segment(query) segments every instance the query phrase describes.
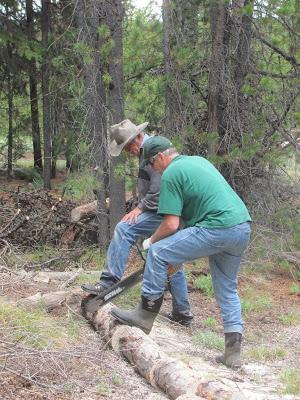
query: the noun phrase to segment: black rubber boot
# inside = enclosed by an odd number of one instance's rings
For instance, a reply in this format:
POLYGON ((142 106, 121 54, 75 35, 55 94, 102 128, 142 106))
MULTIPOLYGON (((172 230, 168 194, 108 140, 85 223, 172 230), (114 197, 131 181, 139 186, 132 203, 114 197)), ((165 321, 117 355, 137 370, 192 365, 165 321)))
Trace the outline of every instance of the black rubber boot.
POLYGON ((232 368, 233 369, 237 369, 241 367, 241 360, 240 356, 241 348, 242 335, 239 333, 235 332, 231 332, 229 333, 225 333, 225 350, 224 354, 216 357, 216 361, 219 363, 222 363, 228 367, 232 368))
POLYGON ((97 282, 94 284, 85 284, 81 285, 81 287, 84 291, 94 295, 98 295, 105 290, 108 289, 109 286, 104 286, 101 282, 97 282))
POLYGON ((187 326, 186 327, 190 326, 193 320, 193 314, 189 311, 181 313, 175 311, 171 311, 173 312, 166 315, 166 316, 170 321, 178 323, 183 326, 187 326))
POLYGON ((117 320, 123 324, 137 327, 143 330, 147 334, 149 334, 152 328, 155 319, 161 307, 163 300, 163 296, 156 300, 155 301, 149 300, 143 296, 141 296, 141 301, 139 305, 133 310, 124 310, 116 308, 112 309, 111 313, 117 320))

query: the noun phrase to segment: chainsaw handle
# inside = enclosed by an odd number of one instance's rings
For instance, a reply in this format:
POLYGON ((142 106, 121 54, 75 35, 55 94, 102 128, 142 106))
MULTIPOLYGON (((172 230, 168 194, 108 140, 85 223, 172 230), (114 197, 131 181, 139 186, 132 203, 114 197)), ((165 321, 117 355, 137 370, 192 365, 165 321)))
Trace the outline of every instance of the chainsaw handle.
MULTIPOLYGON (((168 267, 168 275, 169 277, 173 275, 180 270, 181 266, 180 267, 169 264, 168 267)), ((146 262, 146 257, 147 251, 142 250, 138 243, 135 243, 135 245, 140 255, 144 262, 146 262)))
POLYGON ((144 251, 137 242, 135 243, 134 244, 137 249, 139 254, 143 260, 145 263, 146 261, 146 256, 144 256, 148 253, 144 251))

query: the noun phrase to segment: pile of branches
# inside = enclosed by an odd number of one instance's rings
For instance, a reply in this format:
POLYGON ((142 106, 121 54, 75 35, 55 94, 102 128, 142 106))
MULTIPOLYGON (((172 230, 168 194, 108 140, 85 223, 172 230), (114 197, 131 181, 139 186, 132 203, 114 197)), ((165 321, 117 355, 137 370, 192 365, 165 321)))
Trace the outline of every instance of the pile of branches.
POLYGON ((28 192, 6 192, 0 199, 0 241, 3 243, 8 242, 13 245, 25 247, 35 247, 44 244, 52 244, 56 245, 60 243, 62 235, 70 225, 70 213, 76 204, 70 200, 65 200, 61 197, 56 197, 46 191, 36 190, 28 192))

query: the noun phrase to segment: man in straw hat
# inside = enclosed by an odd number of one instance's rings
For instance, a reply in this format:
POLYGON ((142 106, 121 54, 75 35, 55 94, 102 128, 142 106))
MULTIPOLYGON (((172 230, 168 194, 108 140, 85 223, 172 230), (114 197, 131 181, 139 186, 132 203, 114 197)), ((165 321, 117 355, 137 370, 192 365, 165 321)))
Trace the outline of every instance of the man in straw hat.
MULTIPOLYGON (((140 237, 146 237, 150 235, 155 231, 162 221, 162 217, 157 212, 159 197, 161 175, 157 172, 147 165, 139 168, 138 181, 138 204, 132 211, 125 215, 122 219, 116 226, 113 237, 108 249, 105 265, 99 281, 92 285, 86 284, 81 287, 86 291, 96 295, 121 279, 124 273, 128 260, 130 250, 135 241, 140 237)), ((113 139, 110 144, 110 155, 114 157, 119 155, 123 150, 136 157, 140 157, 144 145, 150 137, 143 131, 149 123, 147 122, 137 126, 128 119, 110 127, 110 132, 113 139)), ((168 318, 185 326, 189 326, 193 318, 191 313, 185 276, 182 268, 170 278, 170 290, 172 294, 172 302, 173 308, 172 313, 168 315, 168 318)))
POLYGON ((216 360, 232 368, 237 368, 241 366, 240 353, 243 325, 240 300, 237 291, 237 276, 240 266, 241 259, 249 241, 251 229, 250 225, 251 218, 245 205, 219 172, 209 161, 202 157, 180 155, 169 140, 161 136, 155 136, 146 142, 143 150, 144 158, 142 165, 151 165, 155 171, 162 173, 158 213, 164 216, 161 224, 151 237, 145 240, 143 244, 144 249, 148 249, 147 257, 143 279, 141 303, 133 310, 124 310, 116 308, 111 311, 112 315, 120 322, 131 326, 137 326, 148 334, 151 330, 162 303, 167 273, 168 265, 178 265, 203 257, 208 257, 215 296, 221 311, 225 336, 225 354, 218 356, 216 360), (184 229, 178 229, 182 222, 184 229))

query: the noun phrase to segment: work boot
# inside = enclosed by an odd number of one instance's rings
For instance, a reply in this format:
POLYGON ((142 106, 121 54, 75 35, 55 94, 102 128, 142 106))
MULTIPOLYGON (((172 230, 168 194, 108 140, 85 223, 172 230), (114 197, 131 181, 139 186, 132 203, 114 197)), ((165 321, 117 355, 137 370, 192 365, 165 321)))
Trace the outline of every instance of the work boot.
POLYGON ((190 311, 182 312, 184 313, 176 312, 173 309, 172 313, 168 313, 166 316, 170 321, 178 323, 183 326, 188 327, 190 326, 193 320, 193 315, 190 311))
POLYGON ((241 346, 242 335, 239 333, 235 332, 231 332, 229 333, 225 333, 225 350, 224 354, 216 357, 216 361, 219 363, 222 363, 228 367, 232 368, 233 369, 237 369, 241 367, 241 360, 240 356, 241 346))
POLYGON ((124 310, 116 308, 112 309, 111 313, 113 317, 123 324, 137 327, 143 330, 147 334, 149 334, 152 328, 155 319, 158 314, 162 304, 163 300, 163 296, 156 300, 152 301, 141 295, 141 301, 139 305, 133 310, 124 310))
POLYGON ((98 295, 105 290, 108 289, 109 286, 104 286, 101 282, 97 282, 94 284, 83 284, 81 287, 84 291, 95 295, 98 295))

